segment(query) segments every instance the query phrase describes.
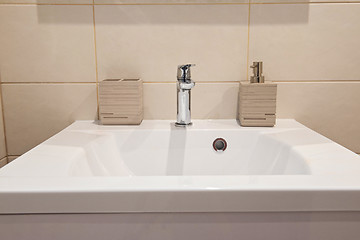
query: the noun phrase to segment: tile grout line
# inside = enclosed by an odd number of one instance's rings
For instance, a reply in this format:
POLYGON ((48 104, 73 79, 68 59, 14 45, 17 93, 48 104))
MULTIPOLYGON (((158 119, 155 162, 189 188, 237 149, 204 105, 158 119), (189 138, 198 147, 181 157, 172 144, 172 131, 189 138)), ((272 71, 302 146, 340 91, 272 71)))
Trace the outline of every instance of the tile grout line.
POLYGON ((150 5, 148 6, 154 5, 152 6, 161 5, 249 5, 247 4, 253 5, 257 5, 286 4, 349 4, 360 3, 360 1, 346 1, 342 2, 342 1, 327 2, 323 1, 319 2, 275 2, 277 1, 271 2, 251 2, 251 1, 247 3, 236 3, 232 2, 216 3, 101 3, 77 4, 69 3, 65 4, 57 3, 0 3, 0 7, 2 5, 6 6, 7 5, 18 5, 33 6, 40 5, 47 6, 45 5, 52 6, 105 6, 109 6, 114 5, 112 6, 122 5, 126 6, 126 5, 130 6, 141 5, 150 5))
MULTIPOLYGON (((60 85, 64 84, 71 85, 94 84, 98 85, 98 82, 2 82, 0 85, 27 85, 31 84, 38 85, 60 85)), ((360 82, 360 80, 271 80, 272 82, 281 83, 356 83, 360 82)), ((228 81, 198 81, 196 82, 200 84, 203 83, 236 83, 240 82, 237 80, 230 81, 232 80, 228 81)), ((143 82, 148 84, 151 83, 176 83, 176 81, 145 81, 143 82)), ((249 81, 244 79, 243 80, 239 80, 242 81, 249 81)))
POLYGON ((247 45, 247 50, 246 67, 246 80, 250 79, 249 78, 249 54, 250 48, 249 50, 250 44, 250 21, 251 7, 251 3, 250 5, 251 0, 249 0, 248 13, 248 28, 247 45))
POLYGON ((2 125, 4 136, 5 147, 6 153, 5 151, 6 158, 8 155, 8 147, 6 131, 5 125, 5 121, 4 106, 2 87, 0 83, 0 90, 1 100, 0 98, 1 102, 1 110, 2 114, 3 126, 2 125))
POLYGON ((45 5, 45 6, 48 5, 53 6, 51 5, 58 6, 66 6, 70 5, 79 6, 91 6, 95 4, 74 4, 70 3, 66 4, 56 3, 0 3, 0 7, 2 5, 6 6, 9 5, 9 6, 14 5, 26 6, 30 6, 45 5))
MULTIPOLYGON (((175 84, 178 82, 176 81, 145 81, 142 83, 147 84, 160 84, 164 83, 169 84, 175 84)), ((239 81, 220 81, 222 82, 214 81, 196 81, 196 84, 211 83, 218 83, 216 84, 223 83, 239 83, 239 81)))
POLYGON ((262 4, 329 4, 336 3, 334 4, 343 3, 360 3, 360 1, 343 1, 345 2, 340 1, 336 1, 330 2, 332 1, 324 2, 326 1, 312 2, 275 2, 277 1, 271 2, 251 2, 251 0, 248 1, 250 2, 235 3, 237 2, 224 2, 220 3, 216 2, 212 3, 94 3, 94 5, 233 5, 262 4))
POLYGON ((99 106, 99 81, 98 68, 97 51, 96 34, 95 16, 95 6, 94 4, 95 0, 93 0, 93 7, 92 5, 93 11, 93 23, 94 41, 94 53, 95 61, 96 79, 96 89, 97 107, 97 116, 98 120, 100 119, 99 106))
POLYGON ((152 5, 157 6, 162 5, 166 6, 173 5, 246 5, 249 3, 238 3, 228 2, 225 2, 221 3, 95 3, 83 4, 63 3, 64 4, 58 3, 0 3, 0 7, 2 5, 28 5, 33 6, 40 5, 61 6, 66 6, 70 5, 79 6, 117 6, 121 5, 120 6, 124 5, 124 6, 145 5, 152 5))
POLYGON ((339 3, 341 4, 346 3, 344 4, 353 3, 360 3, 360 1, 343 1, 345 2, 340 1, 336 1, 330 2, 332 1, 327 2, 323 1, 315 2, 316 1, 312 2, 279 2, 273 1, 275 2, 255 2, 250 4, 257 5, 264 5, 281 4, 288 4, 286 5, 293 4, 339 4, 339 3))
POLYGON ((244 3, 226 2, 219 3, 213 2, 215 3, 94 3, 94 5, 131 5, 168 5, 246 5, 249 3, 244 3))
MULTIPOLYGON (((78 6, 94 6, 92 5, 99 6, 108 6, 115 5, 113 6, 122 5, 171 5, 244 5, 249 3, 95 3, 83 4, 63 3, 0 3, 0 7, 2 5, 27 5, 34 6, 38 5, 63 6, 73 5, 78 6)), ((264 4, 262 3, 256 3, 259 4, 264 4)))
POLYGON ((55 84, 53 85, 62 84, 96 84, 96 82, 2 82, 1 85, 8 85, 25 84, 23 85, 28 84, 55 84))
POLYGON ((271 80, 272 82, 281 83, 351 83, 360 82, 360 80, 271 80))

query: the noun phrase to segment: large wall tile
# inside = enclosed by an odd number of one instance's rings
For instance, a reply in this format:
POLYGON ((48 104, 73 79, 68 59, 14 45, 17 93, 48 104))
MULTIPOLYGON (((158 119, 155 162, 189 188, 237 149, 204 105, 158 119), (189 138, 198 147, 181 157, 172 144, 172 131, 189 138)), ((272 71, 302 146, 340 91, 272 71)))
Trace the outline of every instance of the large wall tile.
POLYGON ((28 5, 1 5, 0 10, 0 56, 0 76, 2 82, 96 82, 95 70, 94 43, 93 26, 93 13, 92 6, 50 6, 40 5, 36 6, 28 5))
POLYGON ((177 105, 177 92, 175 83, 144 83, 144 94, 143 92, 144 98, 144 119, 176 119, 177 105))
POLYGON ((250 1, 248 0, 95 0, 95 4, 170 4, 189 3, 237 3, 247 3, 250 1))
POLYGON ((278 83, 277 113, 277 118, 293 118, 314 130, 333 140, 355 152, 360 153, 360 116, 359 112, 360 108, 360 82, 332 83, 278 83))
POLYGON ((140 77, 146 82, 176 81, 176 72, 178 64, 189 63, 196 63, 197 67, 192 72, 195 81, 226 81, 246 79, 246 58, 248 5, 125 5, 123 6, 95 6, 99 79, 125 77, 140 77))
MULTIPOLYGON (((239 88, 239 83, 197 83, 191 91, 191 114, 192 119, 223 119, 236 118, 237 100, 239 88)), ((177 103, 176 98, 177 96, 176 83, 144 83, 144 119, 171 119, 176 120, 177 103)))
MULTIPOLYGON (((191 92, 191 109, 192 119, 227 119, 236 118, 238 92, 239 84, 235 82, 236 83, 196 83, 196 85, 191 92)), ((144 119, 171 119, 176 120, 177 108, 177 91, 175 83, 144 83, 144 119)))
POLYGON ((96 119, 96 112, 97 108, 96 97, 96 84, 7 84, 3 86, 4 110, 6 125, 6 134, 8 146, 8 155, 20 155, 32 148, 69 125, 76 120, 87 119, 96 119))
POLYGON ((0 159, 6 156, 7 156, 6 149, 5 138, 4 131, 4 127, 2 111, 1 96, 1 89, 0 92, 0 159))
POLYGON ((197 119, 236 119, 239 86, 239 83, 200 83, 196 85, 193 89, 191 94, 192 102, 192 118, 197 119))
POLYGON ((359 46, 360 38, 360 4, 353 3, 343 4, 260 4, 251 5, 250 36, 250 61, 260 60, 264 61, 264 72, 268 80, 355 80, 360 79, 360 50, 359 46))
POLYGON ((0 0, 0 3, 11 3, 9 4, 16 3, 25 3, 42 4, 92 4, 93 2, 93 0, 0 0))

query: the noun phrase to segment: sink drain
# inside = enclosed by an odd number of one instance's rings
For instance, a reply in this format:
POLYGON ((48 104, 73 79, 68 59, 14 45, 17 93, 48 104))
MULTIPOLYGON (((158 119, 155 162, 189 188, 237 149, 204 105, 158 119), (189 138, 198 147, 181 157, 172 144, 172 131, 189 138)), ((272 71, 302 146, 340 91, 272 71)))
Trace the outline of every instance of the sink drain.
POLYGON ((225 139, 221 138, 218 138, 214 140, 213 143, 213 147, 215 151, 225 151, 227 147, 227 143, 225 139))

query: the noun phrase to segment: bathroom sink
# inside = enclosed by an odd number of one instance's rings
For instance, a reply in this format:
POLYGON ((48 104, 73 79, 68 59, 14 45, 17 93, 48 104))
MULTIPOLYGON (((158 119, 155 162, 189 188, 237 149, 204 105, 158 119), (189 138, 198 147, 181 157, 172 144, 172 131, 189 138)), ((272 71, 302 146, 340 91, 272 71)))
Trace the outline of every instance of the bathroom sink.
POLYGON ((177 127, 170 121, 145 121, 139 126, 101 126, 92 122, 78 121, 69 127, 24 155, 0 173, 1 176, 119 176, 155 176, 182 175, 189 176, 212 175, 315 175, 360 173, 360 162, 358 156, 341 146, 307 128, 293 120, 279 120, 277 126, 273 128, 248 128, 240 127, 235 120, 197 121, 191 127, 177 127), (227 146, 225 150, 216 151, 213 145, 216 138, 221 138, 226 142, 227 146), (23 168, 17 167, 24 164, 23 168))
POLYGON ((78 121, 9 164, 0 170, 0 199, 10 204, 0 204, 0 213, 32 213, 67 212, 192 211, 247 211, 360 210, 360 159, 358 155, 293 120, 280 119, 274 128, 256 127, 242 127, 234 120, 194 120, 192 126, 184 127, 175 127, 174 122, 163 120, 144 120, 140 126, 103 126, 91 121, 78 121), (43 205, 35 203, 44 197, 49 201, 43 205), (279 197, 285 201, 280 204, 279 197), (148 199, 144 203, 141 198, 148 199), (104 203, 99 206, 100 199, 104 203), (81 199, 86 199, 85 205, 81 199))

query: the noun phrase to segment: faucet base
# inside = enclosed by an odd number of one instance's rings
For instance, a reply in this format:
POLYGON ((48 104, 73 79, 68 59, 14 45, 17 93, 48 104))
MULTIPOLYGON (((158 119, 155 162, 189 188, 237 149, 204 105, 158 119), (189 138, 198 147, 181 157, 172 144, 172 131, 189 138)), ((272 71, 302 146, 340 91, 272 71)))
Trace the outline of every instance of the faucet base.
POLYGON ((175 126, 178 127, 183 127, 190 126, 194 123, 191 122, 187 124, 185 123, 181 123, 175 122, 175 126))

